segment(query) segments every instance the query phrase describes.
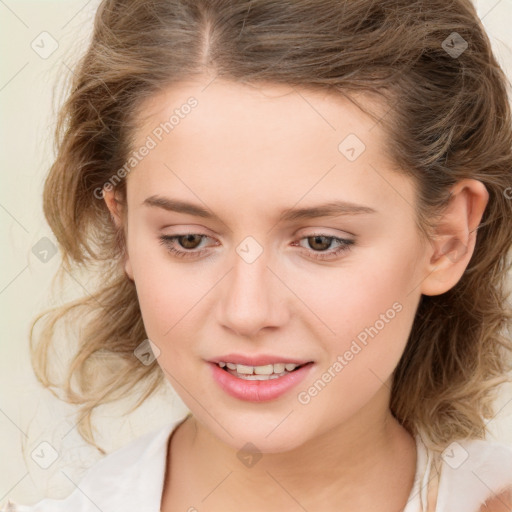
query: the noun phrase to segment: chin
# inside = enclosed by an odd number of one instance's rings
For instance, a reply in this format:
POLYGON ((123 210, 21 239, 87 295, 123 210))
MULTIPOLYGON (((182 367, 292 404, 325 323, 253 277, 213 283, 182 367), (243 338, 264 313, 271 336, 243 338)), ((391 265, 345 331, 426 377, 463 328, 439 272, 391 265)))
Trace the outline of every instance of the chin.
POLYGON ((279 421, 272 422, 273 427, 267 428, 265 422, 260 421, 253 425, 245 425, 232 423, 228 429, 229 434, 224 431, 219 425, 208 425, 209 430, 223 443, 229 446, 234 450, 239 451, 259 453, 282 453, 293 450, 308 441, 306 432, 301 433, 295 432, 291 436, 290 427, 293 425, 284 423, 276 429, 275 425, 279 425, 279 421))

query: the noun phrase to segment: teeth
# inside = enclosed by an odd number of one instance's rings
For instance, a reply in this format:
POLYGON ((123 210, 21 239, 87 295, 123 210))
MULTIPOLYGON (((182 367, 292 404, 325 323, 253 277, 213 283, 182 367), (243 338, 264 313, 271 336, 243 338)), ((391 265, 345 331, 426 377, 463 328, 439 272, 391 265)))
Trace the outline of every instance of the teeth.
MULTIPOLYGON (((247 374, 249 375, 253 373, 254 367, 250 366, 240 365, 242 364, 237 364, 236 367, 236 371, 239 373, 243 374, 247 374)), ((269 372, 272 373, 272 372, 273 371, 269 372)))
MULTIPOLYGON (((259 366, 253 366, 231 363, 219 362, 218 365, 222 368, 226 367, 231 370, 235 370, 239 374, 246 375, 267 376, 272 376, 274 375, 279 376, 284 375, 285 371, 290 372, 299 366, 299 365, 291 363, 278 363, 259 366)), ((254 380, 264 380, 262 379, 251 379, 254 380)))
MULTIPOLYGON (((277 363, 273 365, 273 372, 276 373, 282 373, 285 369, 287 365, 283 363, 277 363)), ((296 365, 289 364, 290 367, 295 367, 296 365)), ((291 371, 290 369, 289 371, 291 371)))
MULTIPOLYGON (((273 364, 269 364, 269 365, 251 367, 256 375, 270 375, 273 373, 277 373, 279 372, 274 372, 274 368, 273 364)), ((237 364, 237 372, 239 366, 237 364)))
POLYGON ((262 375, 252 375, 236 374, 236 376, 244 380, 257 380, 262 381, 279 378, 286 374, 288 372, 283 372, 282 374, 262 375))

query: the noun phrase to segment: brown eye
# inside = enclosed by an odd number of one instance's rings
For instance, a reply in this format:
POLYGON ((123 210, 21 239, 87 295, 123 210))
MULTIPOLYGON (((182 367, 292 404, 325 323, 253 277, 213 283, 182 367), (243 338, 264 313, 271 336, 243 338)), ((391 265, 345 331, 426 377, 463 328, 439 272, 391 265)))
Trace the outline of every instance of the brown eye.
POLYGON ((198 246, 202 239, 201 235, 193 234, 186 234, 188 235, 184 235, 176 237, 176 239, 180 245, 182 247, 186 249, 194 249, 198 246), (184 240, 184 242, 181 241, 184 240))
POLYGON ((191 233, 175 235, 163 235, 159 237, 161 245, 164 245, 170 253, 179 258, 197 258, 209 250, 203 247, 198 248, 199 244, 205 239, 211 238, 206 235, 191 233))
POLYGON ((318 235, 313 236, 307 237, 308 245, 313 249, 321 251, 328 249, 331 245, 334 239, 330 237, 318 235))
POLYGON ((343 253, 349 251, 355 244, 355 240, 345 239, 328 235, 318 234, 312 234, 312 235, 301 238, 301 242, 304 241, 308 244, 308 248, 299 243, 299 246, 309 250, 307 250, 307 255, 314 259, 327 261, 332 260, 343 253))

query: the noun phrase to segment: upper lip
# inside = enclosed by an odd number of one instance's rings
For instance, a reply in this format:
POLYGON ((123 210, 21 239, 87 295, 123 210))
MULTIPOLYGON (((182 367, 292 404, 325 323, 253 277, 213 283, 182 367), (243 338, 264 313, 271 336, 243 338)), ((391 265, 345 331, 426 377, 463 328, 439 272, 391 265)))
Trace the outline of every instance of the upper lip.
POLYGON ((261 366, 278 363, 289 363, 298 365, 302 365, 313 361, 309 360, 301 360, 277 355, 263 354, 253 356, 240 354, 227 354, 222 356, 216 357, 210 360, 210 362, 215 363, 223 362, 227 363, 240 364, 248 366, 261 366))

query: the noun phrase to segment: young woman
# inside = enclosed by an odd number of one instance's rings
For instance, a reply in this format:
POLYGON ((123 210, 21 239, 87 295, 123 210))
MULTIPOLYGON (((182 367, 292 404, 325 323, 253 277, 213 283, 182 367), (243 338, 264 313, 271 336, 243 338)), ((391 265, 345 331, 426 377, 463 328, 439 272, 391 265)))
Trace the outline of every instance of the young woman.
POLYGON ((92 42, 78 68, 58 128, 59 153, 46 181, 44 203, 45 215, 60 244, 65 271, 78 264, 101 272, 105 281, 95 294, 42 314, 43 328, 32 347, 34 368, 43 385, 62 387, 66 401, 81 404, 80 433, 95 445, 90 415, 97 406, 137 392, 141 402, 167 380, 191 411, 184 417, 138 439, 95 464, 66 500, 45 499, 34 506, 7 504, 5 510, 28 511, 289 511, 469 512, 510 510, 512 503, 512 448, 486 437, 487 425, 494 419, 493 401, 510 368, 510 311, 507 307, 506 283, 512 237, 512 126, 505 78, 492 53, 489 41, 470 0, 443 1, 339 0, 105 0, 98 9, 92 42), (79 344, 64 382, 56 382, 51 354, 57 321, 80 319, 79 344))

